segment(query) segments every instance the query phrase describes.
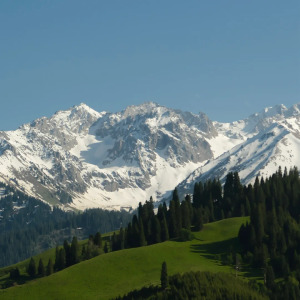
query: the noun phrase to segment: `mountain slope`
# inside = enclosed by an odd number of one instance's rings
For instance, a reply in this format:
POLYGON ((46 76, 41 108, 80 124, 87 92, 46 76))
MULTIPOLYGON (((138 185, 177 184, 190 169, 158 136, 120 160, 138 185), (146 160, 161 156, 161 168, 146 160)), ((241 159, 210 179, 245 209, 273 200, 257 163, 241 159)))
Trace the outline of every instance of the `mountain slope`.
POLYGON ((279 165, 289 168, 299 164, 295 154, 299 148, 299 126, 300 104, 296 104, 288 109, 283 105, 270 107, 243 120, 230 123, 213 122, 203 113, 195 114, 165 107, 152 102, 147 102, 137 106, 130 106, 118 113, 96 112, 84 104, 62 111, 57 112, 50 118, 43 117, 21 127, 14 131, 0 132, 0 180, 12 185, 28 194, 54 205, 60 205, 67 209, 84 209, 94 207, 104 207, 110 209, 131 209, 152 196, 156 200, 162 200, 169 196, 176 185, 180 184, 181 193, 190 191, 194 181, 217 177, 223 179, 228 171, 239 171, 243 183, 251 182, 257 175, 271 175, 279 165))
POLYGON ((279 166, 289 169, 295 166, 300 166, 300 159, 298 155, 300 147, 300 116, 296 116, 272 123, 268 127, 252 137, 213 160, 208 161, 204 166, 200 167, 193 172, 183 181, 178 186, 179 194, 192 193, 195 182, 204 181, 208 179, 220 178, 221 182, 224 182, 228 173, 237 171, 243 184, 253 183, 256 176, 262 176, 267 177, 272 175, 277 171, 279 166))
MULTIPOLYGON (((233 270, 228 266, 223 266, 212 259, 212 255, 225 253, 230 250, 230 246, 236 246, 237 237, 240 225, 250 219, 246 217, 228 219, 204 225, 204 229, 200 232, 195 233, 196 239, 188 242, 169 241, 149 246, 137 248, 128 249, 105 254, 70 267, 64 270, 47 277, 35 280, 27 284, 3 290, 0 290, 0 298, 9 299, 57 299, 110 299, 129 292, 134 289, 138 289, 146 285, 159 283, 160 272, 162 262, 166 261, 168 265, 168 274, 171 275, 188 271, 201 271, 224 272, 229 273, 233 270)), ((244 276, 250 276, 252 275, 245 271, 244 276)))
MULTIPOLYGON (((15 131, 0 132, 0 180, 11 184, 29 194, 55 205, 68 202, 67 206, 82 209, 90 207, 102 207, 119 209, 121 207, 130 209, 151 196, 157 199, 169 192, 181 181, 204 162, 231 148, 232 143, 226 143, 221 152, 218 147, 214 147, 214 141, 218 138, 218 134, 213 124, 204 113, 195 114, 167 108, 151 102, 137 106, 131 106, 118 113, 96 112, 84 104, 71 108, 66 111, 59 111, 49 118, 44 117, 22 126, 15 131)), ((233 144, 240 142, 235 140, 233 144)))

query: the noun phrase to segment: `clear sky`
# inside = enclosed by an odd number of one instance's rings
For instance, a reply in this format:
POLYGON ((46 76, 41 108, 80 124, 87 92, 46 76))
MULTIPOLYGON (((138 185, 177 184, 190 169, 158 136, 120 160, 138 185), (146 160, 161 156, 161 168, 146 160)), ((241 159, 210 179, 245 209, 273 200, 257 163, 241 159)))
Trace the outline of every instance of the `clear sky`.
POLYGON ((33 0, 0 0, 0 130, 11 130, 42 116, 49 116, 58 110, 63 110, 83 102, 98 111, 119 111, 130 105, 151 101, 167 106, 197 113, 202 110, 213 120, 227 122, 243 118, 266 107, 282 103, 289 106, 300 101, 300 0, 212 0, 147 0, 53 0, 49 1, 33 0))

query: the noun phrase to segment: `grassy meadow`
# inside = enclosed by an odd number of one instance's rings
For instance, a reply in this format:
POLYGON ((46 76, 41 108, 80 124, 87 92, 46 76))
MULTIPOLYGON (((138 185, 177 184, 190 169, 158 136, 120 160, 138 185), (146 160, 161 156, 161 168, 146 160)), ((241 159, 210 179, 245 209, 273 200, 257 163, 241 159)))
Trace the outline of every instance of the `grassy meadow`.
MULTIPOLYGON (((163 261, 167 261, 168 274, 183 273, 187 271, 205 271, 235 273, 231 266, 224 266, 215 260, 215 255, 221 255, 238 246, 237 236, 241 224, 247 221, 249 217, 241 217, 228 219, 212 223, 206 224, 201 232, 196 232, 194 241, 182 242, 174 240, 145 247, 129 249, 108 253, 80 263, 48 277, 40 278, 23 285, 13 287, 0 291, 0 299, 52 299, 109 299, 129 292, 134 289, 138 289, 146 285, 159 284, 161 265, 163 261)), ((55 249, 51 249, 35 257, 36 261, 41 257, 46 265, 50 256, 54 260, 55 249)), ((244 277, 252 277, 256 274, 249 273, 246 269, 238 275, 244 277)), ((16 265, 23 267, 29 263, 25 261, 16 265)), ((0 268, 0 274, 4 271, 0 268)))

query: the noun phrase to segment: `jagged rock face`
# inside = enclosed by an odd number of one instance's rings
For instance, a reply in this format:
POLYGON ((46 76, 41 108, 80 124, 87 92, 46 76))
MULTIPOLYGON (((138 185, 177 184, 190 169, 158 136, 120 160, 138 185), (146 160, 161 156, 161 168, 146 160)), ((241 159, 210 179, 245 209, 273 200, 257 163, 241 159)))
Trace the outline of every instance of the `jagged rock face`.
POLYGON ((288 109, 281 105, 266 109, 243 120, 226 124, 211 121, 204 113, 195 114, 167 108, 151 102, 136 106, 130 106, 118 113, 97 112, 83 104, 73 107, 66 111, 59 111, 49 118, 43 117, 29 124, 25 124, 15 131, 0 132, 0 180, 8 182, 25 192, 55 205, 62 205, 61 196, 72 197, 74 203, 66 204, 79 209, 85 209, 91 207, 104 207, 110 209, 134 207, 152 196, 159 201, 169 195, 176 185, 182 182, 179 186, 181 193, 188 191, 195 181, 216 177, 224 178, 228 171, 239 171, 242 182, 249 182, 258 174, 270 173, 281 162, 291 165, 299 163, 295 158, 300 134, 299 103, 288 109))
POLYGON ((131 196, 128 190, 132 191, 136 203, 147 199, 137 199, 142 195, 148 198, 147 192, 153 185, 153 181, 161 188, 160 195, 170 187, 179 182, 176 178, 187 175, 204 161, 214 157, 208 140, 218 136, 213 124, 203 112, 197 115, 187 112, 169 109, 154 103, 149 102, 138 106, 130 106, 123 111, 115 114, 103 112, 99 113, 82 104, 65 111, 59 111, 49 118, 43 117, 20 127, 17 131, 0 132, 0 175, 4 181, 10 181, 24 191, 39 198, 52 203, 59 203, 59 195, 67 193, 73 197, 74 201, 73 205, 79 208, 116 205, 123 204, 120 198, 124 197, 126 206, 131 196), (174 178, 175 182, 169 182, 165 189, 162 183, 168 179, 163 172, 174 178), (84 201, 90 201, 89 205, 85 205, 84 201))
POLYGON ((261 113, 253 115, 245 120, 231 123, 231 128, 226 124, 220 124, 216 126, 222 133, 226 129, 225 134, 231 135, 233 130, 237 130, 237 125, 234 129, 234 125, 239 124, 247 125, 238 133, 245 138, 248 136, 247 140, 234 147, 216 159, 210 160, 203 166, 199 167, 177 186, 179 194, 182 196, 187 193, 192 193, 195 182, 204 181, 210 179, 219 178, 223 184, 229 172, 238 172, 243 184, 254 183, 256 176, 263 177, 268 177, 275 173, 279 167, 289 169, 295 166, 300 170, 300 160, 298 155, 300 148, 300 111, 297 104, 288 109, 281 105, 271 109, 267 109, 261 113), (258 130, 257 134, 253 133, 258 130))

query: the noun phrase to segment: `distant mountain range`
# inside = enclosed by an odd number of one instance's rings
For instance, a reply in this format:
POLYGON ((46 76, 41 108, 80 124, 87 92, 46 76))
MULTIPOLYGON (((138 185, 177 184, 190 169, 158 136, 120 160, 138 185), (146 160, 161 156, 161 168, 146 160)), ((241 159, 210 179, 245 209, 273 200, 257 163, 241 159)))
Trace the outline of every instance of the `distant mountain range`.
POLYGON ((300 150, 300 102, 288 109, 283 105, 277 105, 250 116, 246 119, 230 123, 213 122, 203 113, 195 114, 165 107, 152 102, 147 102, 137 106, 130 106, 119 113, 97 112, 82 103, 65 111, 59 111, 49 118, 43 117, 21 127, 14 131, 0 131, 0 180, 13 186, 52 205, 60 205, 67 209, 84 209, 94 207, 100 207, 110 209, 131 209, 152 196, 156 200, 161 200, 169 197, 171 191, 177 186, 181 195, 192 191, 195 181, 218 177, 223 181, 229 171, 238 171, 244 184, 252 182, 256 176, 268 176, 277 170, 279 165, 286 167, 300 166, 300 160, 297 155, 300 150))

